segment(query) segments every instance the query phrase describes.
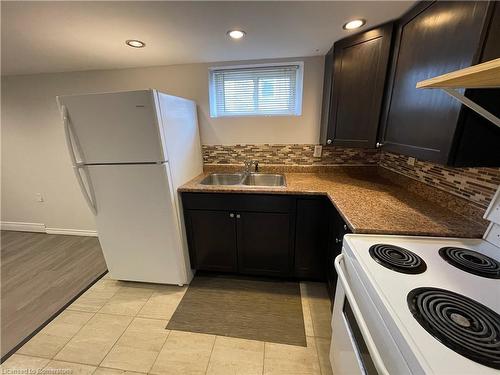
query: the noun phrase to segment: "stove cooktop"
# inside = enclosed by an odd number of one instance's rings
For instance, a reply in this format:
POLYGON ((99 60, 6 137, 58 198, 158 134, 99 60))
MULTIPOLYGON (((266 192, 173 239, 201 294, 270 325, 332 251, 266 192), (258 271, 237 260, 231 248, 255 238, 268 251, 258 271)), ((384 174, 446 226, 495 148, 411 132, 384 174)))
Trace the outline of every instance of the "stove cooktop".
POLYGON ((407 301, 410 311, 423 328, 438 340, 449 348, 474 361, 489 367, 500 369, 500 315, 480 303, 462 295, 444 289, 423 287, 414 289, 408 294, 407 301))
POLYGON ((496 278, 480 276, 463 270, 450 261, 445 261, 440 253, 441 248, 458 248, 468 250, 462 253, 462 263, 470 262, 480 264, 483 271, 495 268, 500 259, 500 249, 483 240, 477 239, 463 239, 372 235, 345 235, 344 240, 344 251, 354 266, 369 295, 402 352, 413 353, 410 362, 417 361, 425 372, 438 374, 445 373, 467 374, 474 373, 497 373, 500 360, 500 323, 499 319, 500 307, 500 281, 496 278), (426 268, 423 272, 410 274, 395 271, 374 258, 375 245, 392 250, 385 250, 396 264, 410 255, 407 262, 412 263, 419 259, 426 268), (460 310, 445 303, 441 297, 445 296, 453 300, 453 296, 460 296, 453 301, 467 304, 469 310, 460 310), (440 290, 440 297, 432 301, 432 294, 422 293, 440 290), (418 300, 426 303, 412 307, 408 304, 418 300), (428 310, 430 305, 436 311, 428 310))
POLYGON ((447 262, 464 271, 483 277, 496 279, 500 279, 500 262, 497 261, 487 256, 472 250, 458 247, 444 247, 439 250, 440 256, 447 262))
POLYGON ((427 268, 426 264, 421 257, 406 249, 394 245, 384 244, 375 244, 370 247, 369 250, 371 256, 376 262, 385 267, 400 273, 413 274, 418 274, 424 272, 427 268))

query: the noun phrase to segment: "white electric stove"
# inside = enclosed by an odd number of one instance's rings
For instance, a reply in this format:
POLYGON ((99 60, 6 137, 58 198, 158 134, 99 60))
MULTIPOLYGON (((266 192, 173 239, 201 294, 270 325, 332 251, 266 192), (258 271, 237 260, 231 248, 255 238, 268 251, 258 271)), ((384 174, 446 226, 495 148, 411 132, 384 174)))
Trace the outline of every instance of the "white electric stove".
POLYGON ((334 304, 330 358, 334 374, 500 374, 500 224, 500 198, 498 192, 485 216, 492 222, 483 239, 467 239, 370 235, 345 235, 342 253, 334 263, 339 277, 334 304))

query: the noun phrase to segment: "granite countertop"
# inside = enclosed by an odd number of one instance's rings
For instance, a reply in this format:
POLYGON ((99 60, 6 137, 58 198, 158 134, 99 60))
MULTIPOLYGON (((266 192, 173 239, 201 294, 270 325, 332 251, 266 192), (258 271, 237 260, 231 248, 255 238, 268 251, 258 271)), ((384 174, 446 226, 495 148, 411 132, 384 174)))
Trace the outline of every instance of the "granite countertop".
POLYGON ((326 195, 337 209, 348 225, 353 233, 436 236, 481 238, 486 228, 484 222, 470 219, 406 189, 377 173, 376 168, 361 168, 352 167, 334 169, 326 173, 285 173, 287 187, 258 187, 201 185, 200 181, 209 173, 203 173, 179 188, 178 192, 205 192, 287 194, 326 195))

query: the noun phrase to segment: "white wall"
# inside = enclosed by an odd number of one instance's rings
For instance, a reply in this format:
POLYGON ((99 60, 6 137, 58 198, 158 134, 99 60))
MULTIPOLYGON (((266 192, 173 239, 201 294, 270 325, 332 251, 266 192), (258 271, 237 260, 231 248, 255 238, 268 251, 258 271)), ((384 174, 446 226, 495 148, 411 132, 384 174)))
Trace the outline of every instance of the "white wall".
POLYGON ((255 117, 211 119, 209 115, 208 94, 208 66, 221 66, 225 63, 183 65, 145 68, 32 75, 2 77, 1 119, 2 133, 2 174, 1 179, 2 197, 1 221, 44 223, 47 227, 89 230, 95 229, 94 220, 81 195, 72 171, 64 140, 62 125, 55 101, 56 95, 152 88, 195 100, 198 104, 198 111, 202 144, 273 143, 317 143, 319 136, 319 129, 323 74, 323 56, 281 60, 286 61, 304 61, 304 88, 302 117, 255 117), (43 203, 36 202, 34 195, 39 192, 46 198, 43 203))

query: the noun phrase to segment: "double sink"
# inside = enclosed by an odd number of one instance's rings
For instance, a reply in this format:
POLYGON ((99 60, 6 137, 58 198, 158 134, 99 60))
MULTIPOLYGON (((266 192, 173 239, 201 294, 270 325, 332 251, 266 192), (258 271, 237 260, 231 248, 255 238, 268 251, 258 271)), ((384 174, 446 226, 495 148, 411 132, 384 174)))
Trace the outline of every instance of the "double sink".
POLYGON ((286 186, 285 176, 281 174, 255 173, 211 173, 199 183, 203 185, 231 185, 269 187, 282 187, 286 186))

